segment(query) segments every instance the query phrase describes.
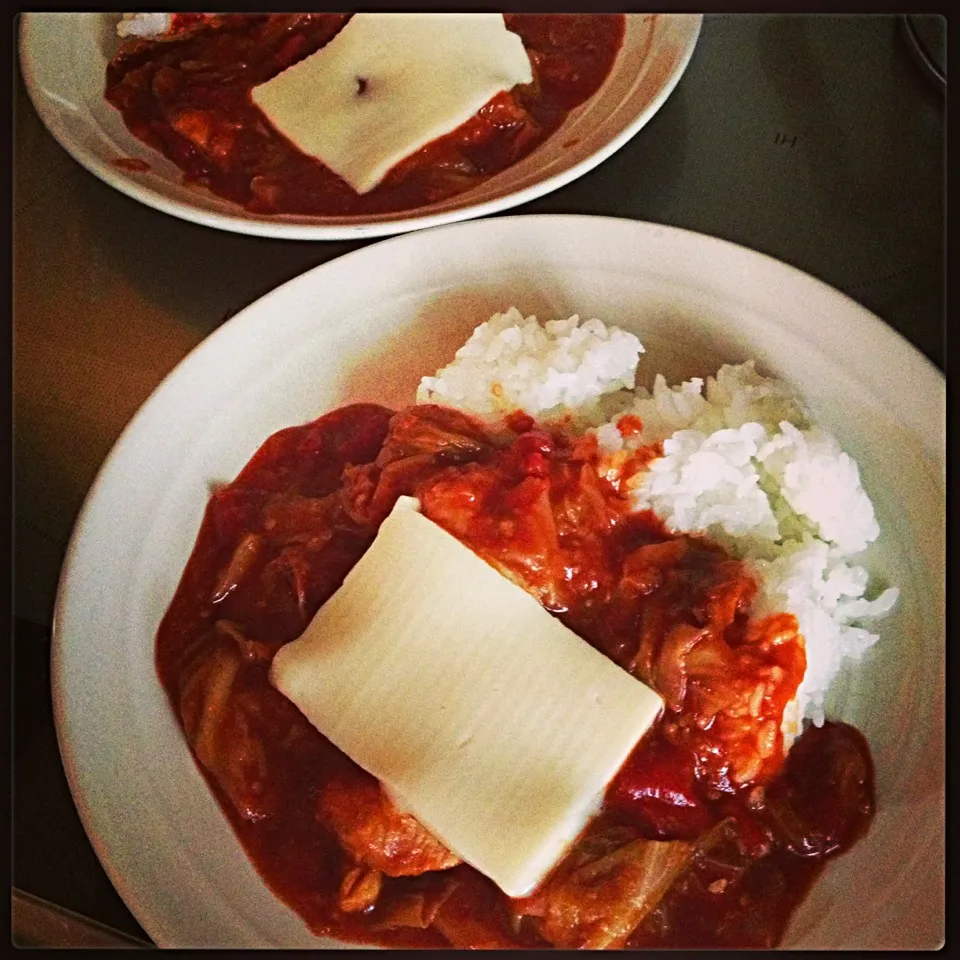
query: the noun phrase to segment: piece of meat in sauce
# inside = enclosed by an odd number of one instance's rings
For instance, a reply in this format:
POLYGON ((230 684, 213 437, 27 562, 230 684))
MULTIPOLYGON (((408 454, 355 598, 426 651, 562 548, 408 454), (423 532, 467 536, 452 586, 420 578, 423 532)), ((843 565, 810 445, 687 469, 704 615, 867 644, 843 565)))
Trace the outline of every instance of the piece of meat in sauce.
POLYGON ((341 845, 354 859, 393 877, 414 876, 455 866, 462 862, 411 815, 400 811, 386 794, 376 779, 358 769, 352 774, 342 773, 326 782, 321 789, 317 803, 317 818, 336 834, 341 845))
POLYGON ((326 780, 320 790, 316 808, 317 819, 334 834, 347 857, 339 893, 339 907, 346 912, 359 912, 374 905, 380 893, 383 875, 390 877, 408 877, 451 868, 462 862, 443 845, 412 815, 400 811, 387 795, 377 780, 359 768, 351 767, 326 780))

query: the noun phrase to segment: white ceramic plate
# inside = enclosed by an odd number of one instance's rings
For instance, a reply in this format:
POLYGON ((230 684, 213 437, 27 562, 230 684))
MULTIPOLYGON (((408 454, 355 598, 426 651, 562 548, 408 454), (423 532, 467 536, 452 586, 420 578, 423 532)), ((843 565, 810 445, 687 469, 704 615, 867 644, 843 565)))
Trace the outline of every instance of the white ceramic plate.
POLYGON ((412 211, 363 218, 254 215, 204 189, 183 185, 179 169, 127 132, 120 115, 103 97, 106 65, 117 46, 115 27, 120 14, 96 13, 32 13, 23 15, 20 57, 25 82, 37 112, 54 137, 80 163, 111 186, 161 211, 209 226, 242 233, 296 239, 327 240, 382 236, 491 214, 537 198, 587 173, 621 147, 649 121, 673 90, 689 63, 700 31, 702 16, 688 14, 628 15, 625 40, 610 75, 596 95, 574 111, 551 137, 523 160, 474 189, 449 200, 412 211), (145 160, 151 168, 143 173, 125 172, 114 161, 127 157, 145 160))
POLYGON ((852 300, 790 267, 726 242, 671 228, 616 219, 538 216, 497 219, 445 227, 383 242, 318 267, 269 294, 226 323, 179 365, 132 420, 103 467, 78 520, 63 571, 55 617, 53 671, 57 724, 66 772, 86 829, 111 879, 147 932, 163 947, 308 947, 321 945, 260 881, 192 761, 154 671, 154 635, 192 547, 212 483, 232 478, 270 433, 354 400, 411 403, 419 378, 446 362, 476 324, 512 304, 544 318, 580 312, 634 330, 648 349, 640 367, 648 386, 658 370, 673 378, 714 372, 721 363, 755 358, 766 372, 789 379, 858 460, 884 530, 869 559, 875 573, 902 587, 902 600, 857 676, 838 688, 833 714, 856 724, 870 740, 877 771, 878 812, 869 835, 830 867, 796 917, 786 943, 806 947, 929 947, 943 938, 945 387, 941 374, 896 333, 852 300))

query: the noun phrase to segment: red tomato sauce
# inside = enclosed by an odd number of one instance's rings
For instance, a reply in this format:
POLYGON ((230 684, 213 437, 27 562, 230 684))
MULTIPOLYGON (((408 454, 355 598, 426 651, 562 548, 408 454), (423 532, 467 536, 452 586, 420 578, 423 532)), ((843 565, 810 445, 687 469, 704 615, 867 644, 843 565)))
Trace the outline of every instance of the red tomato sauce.
POLYGON ((529 154, 560 126, 569 112, 600 89, 622 44, 625 28, 624 15, 505 14, 506 26, 522 38, 535 73, 533 82, 496 95, 473 118, 453 132, 430 143, 397 165, 379 186, 362 196, 315 158, 305 155, 275 129, 251 99, 251 89, 320 49, 340 31, 350 15, 318 14, 230 14, 175 24, 180 34, 160 40, 135 40, 125 43, 107 66, 105 97, 120 111, 130 132, 171 160, 183 171, 185 182, 201 186, 256 213, 353 216, 407 210, 438 202, 470 189, 529 154))
MULTIPOLYGON (((375 781, 326 740, 267 680, 272 653, 299 635, 371 543, 399 495, 417 495, 424 513, 525 589, 593 646, 661 693, 667 708, 609 786, 602 812, 580 841, 697 844, 688 863, 620 946, 765 947, 778 943, 791 914, 828 859, 848 848, 868 827, 874 808, 873 774, 868 744, 854 728, 830 723, 803 733, 784 760, 778 720, 804 673, 803 645, 793 617, 778 614, 755 623, 748 616, 755 585, 743 565, 705 539, 671 534, 651 513, 631 513, 627 496, 606 476, 595 444, 542 430, 528 417, 511 418, 512 435, 495 435, 459 412, 425 405, 398 412, 363 403, 270 436, 234 481, 213 493, 184 576, 157 635, 157 670, 200 766, 248 854, 269 887, 319 934, 386 946, 533 947, 577 945, 583 932, 557 905, 570 892, 546 884, 526 901, 512 901, 466 864, 410 876, 355 874, 378 891, 370 902, 350 887, 351 865, 335 828, 317 812, 331 783, 364 798, 380 790, 375 781)), ((623 895, 611 880, 609 898, 623 895)))

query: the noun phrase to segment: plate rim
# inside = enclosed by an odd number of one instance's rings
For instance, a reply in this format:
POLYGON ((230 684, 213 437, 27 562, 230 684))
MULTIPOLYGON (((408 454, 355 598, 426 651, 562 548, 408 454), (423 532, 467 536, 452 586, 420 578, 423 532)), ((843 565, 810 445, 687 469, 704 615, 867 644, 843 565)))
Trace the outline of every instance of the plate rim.
MULTIPOLYGON (((185 366, 191 370, 208 362, 207 357, 221 353, 221 345, 264 322, 260 317, 267 303, 290 289, 315 283, 315 277, 348 269, 351 263, 367 256, 372 249, 435 243, 435 234, 507 230, 528 224, 533 230, 556 230, 565 225, 572 230, 590 224, 600 229, 665 235, 689 244, 722 247, 745 262, 762 263, 778 272, 786 271, 802 283, 852 307, 851 316, 903 357, 911 357, 914 370, 925 370, 923 389, 945 407, 946 377, 917 347, 862 304, 811 274, 774 257, 732 241, 680 227, 616 217, 569 214, 532 214, 454 223, 411 234, 403 234, 354 250, 311 268, 277 286, 238 311, 192 349, 170 371, 144 401, 120 433, 97 472, 78 513, 63 559, 53 612, 50 668, 57 742, 72 797, 88 837, 113 885, 152 938, 165 927, 113 866, 106 843, 93 826, 94 817, 78 784, 78 769, 83 763, 69 735, 71 720, 65 715, 62 691, 70 682, 63 672, 66 645, 71 573, 80 558, 79 553, 92 509, 110 480, 119 453, 137 432, 141 422, 175 388, 185 366)), ((936 479, 945 487, 946 442, 945 431, 938 431, 927 453, 939 457, 941 472, 936 479)))
POLYGON ((702 31, 704 14, 687 12, 658 14, 687 25, 680 55, 658 92, 626 127, 597 150, 571 167, 521 189, 477 204, 437 213, 405 216, 379 222, 328 225, 279 222, 240 213, 217 212, 166 197, 148 185, 143 185, 98 158, 93 151, 62 128, 57 110, 39 91, 34 71, 37 61, 29 40, 34 25, 50 13, 32 11, 22 13, 18 33, 18 56, 21 72, 30 101, 47 131, 70 156, 98 179, 132 199, 166 214, 211 228, 248 235, 280 239, 325 241, 385 237, 492 215, 540 198, 584 176, 618 151, 642 129, 662 107, 684 75, 693 56, 702 31))

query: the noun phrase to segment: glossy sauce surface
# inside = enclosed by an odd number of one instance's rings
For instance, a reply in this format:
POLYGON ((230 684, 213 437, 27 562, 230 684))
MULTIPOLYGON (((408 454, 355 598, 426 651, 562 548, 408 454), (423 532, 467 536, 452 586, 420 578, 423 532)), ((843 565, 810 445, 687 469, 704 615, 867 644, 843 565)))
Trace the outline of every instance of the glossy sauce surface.
POLYGON ((804 733, 783 763, 781 735, 770 727, 803 676, 803 646, 792 617, 746 618, 755 585, 741 564, 707 541, 670 534, 652 514, 631 514, 625 493, 603 476, 596 444, 540 430, 527 418, 516 418, 508 435, 495 435, 458 412, 425 405, 394 413, 374 405, 356 405, 270 437, 236 479, 211 497, 193 555, 157 637, 158 671, 200 765, 249 855, 268 885, 318 933, 394 946, 590 946, 606 938, 627 899, 622 875, 634 854, 674 853, 670 887, 616 946, 767 946, 778 942, 790 914, 829 857, 847 848, 866 828, 873 813, 873 776, 868 745, 854 729, 834 723, 804 733), (569 857, 587 856, 587 866, 575 869, 565 860, 532 897, 512 902, 476 871, 417 842, 427 873, 393 876, 383 811, 355 814, 376 807, 380 787, 312 727, 266 679, 272 653, 297 636, 373 540, 377 528, 402 493, 419 497, 422 511, 523 587, 595 647, 659 691, 668 707, 609 787, 603 811, 569 857), (614 864, 603 886, 596 886, 597 864, 614 864), (337 798, 352 809, 346 824, 335 810, 337 798), (582 907, 593 901, 596 918, 582 907))
POLYGON ((172 39, 127 41, 108 65, 105 96, 121 113, 130 131, 183 169, 186 180, 257 213, 359 215, 413 209, 448 198, 476 186, 528 154, 558 128, 570 111, 597 91, 608 74, 623 40, 625 23, 623 15, 505 14, 507 27, 521 36, 533 66, 534 82, 496 95, 466 124, 427 145, 397 165, 377 188, 361 196, 315 158, 305 155, 273 128, 251 99, 250 90, 323 47, 346 24, 348 14, 229 14, 173 26, 183 31, 172 39))

